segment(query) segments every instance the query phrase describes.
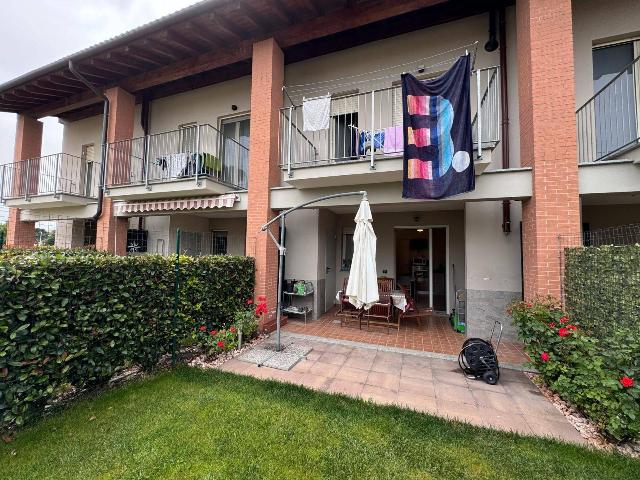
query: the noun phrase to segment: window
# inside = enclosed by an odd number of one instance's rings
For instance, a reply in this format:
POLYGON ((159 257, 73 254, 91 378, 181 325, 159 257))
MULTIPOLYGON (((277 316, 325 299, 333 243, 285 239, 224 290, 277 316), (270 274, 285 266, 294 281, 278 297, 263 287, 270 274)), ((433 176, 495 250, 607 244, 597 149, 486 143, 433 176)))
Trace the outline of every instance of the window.
POLYGON ((97 222, 92 219, 88 219, 84 221, 84 235, 83 246, 96 246, 97 228, 97 222))
POLYGON ((638 65, 632 61, 638 56, 640 48, 640 41, 627 41, 627 42, 593 48, 592 56, 593 62, 593 85, 595 97, 594 104, 596 154, 598 159, 605 157, 635 143, 638 137, 638 65))
POLYGON ((358 116, 360 95, 358 94, 358 90, 348 92, 344 92, 337 94, 331 98, 331 121, 330 126, 331 130, 330 137, 331 158, 336 159, 348 159, 357 156, 358 142, 358 116))
POLYGON ((216 255, 226 255, 228 246, 228 231, 212 231, 212 249, 211 254, 216 255))
POLYGON ((250 120, 248 115, 242 115, 221 120, 221 131, 223 135, 222 150, 222 162, 223 166, 222 175, 222 180, 233 185, 243 188, 247 188, 248 170, 248 153, 250 134, 250 120))
POLYGON ((341 267, 341 271, 349 271, 351 267, 351 264, 353 256, 354 246, 353 244, 354 230, 351 228, 344 230, 342 236, 342 244, 341 267))
POLYGON ((97 171, 94 171, 95 167, 94 155, 95 147, 93 143, 82 145, 81 154, 82 163, 81 168, 82 175, 81 182, 82 187, 80 193, 84 194, 85 196, 90 197, 94 189, 93 186, 94 182, 98 180, 97 171))

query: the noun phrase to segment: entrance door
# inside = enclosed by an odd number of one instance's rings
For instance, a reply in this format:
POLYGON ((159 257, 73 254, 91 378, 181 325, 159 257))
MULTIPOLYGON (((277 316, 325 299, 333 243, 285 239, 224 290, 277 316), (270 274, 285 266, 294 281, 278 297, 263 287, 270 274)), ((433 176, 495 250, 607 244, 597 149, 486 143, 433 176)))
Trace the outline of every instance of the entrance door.
POLYGON ((396 283, 408 287, 412 296, 420 306, 432 308, 436 311, 445 312, 449 311, 448 298, 448 240, 447 227, 443 226, 422 227, 395 227, 396 283))

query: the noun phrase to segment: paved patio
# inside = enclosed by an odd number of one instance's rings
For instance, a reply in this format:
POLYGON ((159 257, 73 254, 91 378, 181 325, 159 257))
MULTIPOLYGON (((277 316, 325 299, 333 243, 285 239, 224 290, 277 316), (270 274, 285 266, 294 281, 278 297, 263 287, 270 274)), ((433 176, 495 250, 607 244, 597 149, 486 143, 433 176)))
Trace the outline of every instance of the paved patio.
POLYGON ((349 344, 343 342, 299 340, 311 346, 313 350, 289 371, 283 371, 244 362, 234 358, 223 364, 220 369, 229 372, 302 385, 317 390, 351 396, 384 404, 393 404, 436 415, 461 420, 476 425, 535 435, 554 437, 565 441, 586 444, 584 440, 559 411, 542 395, 534 384, 520 370, 502 369, 499 385, 490 386, 481 381, 466 379, 455 362, 419 352, 411 353, 395 352, 383 347, 349 344))
MULTIPOLYGON (((289 319, 287 325, 283 326, 283 331, 292 333, 359 342, 390 347, 402 348, 457 356, 463 343, 466 338, 464 334, 457 333, 451 328, 448 317, 439 315, 424 318, 421 330, 413 320, 402 324, 399 331, 392 329, 388 332, 386 328, 373 326, 368 331, 365 326, 360 330, 356 322, 342 327, 334 309, 326 313, 316 320, 308 320, 305 326, 304 321, 296 318, 289 319)), ((503 341, 500 345, 499 355, 502 362, 514 364, 522 364, 529 360, 522 350, 522 344, 518 342, 503 341)))

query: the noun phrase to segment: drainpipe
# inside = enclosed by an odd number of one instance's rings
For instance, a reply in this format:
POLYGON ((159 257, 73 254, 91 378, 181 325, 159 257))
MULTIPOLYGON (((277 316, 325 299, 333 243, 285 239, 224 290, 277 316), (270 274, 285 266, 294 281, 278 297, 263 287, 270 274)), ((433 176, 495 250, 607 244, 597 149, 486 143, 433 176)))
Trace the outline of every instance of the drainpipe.
MULTIPOLYGON (((502 77, 500 82, 501 90, 501 137, 502 169, 510 169, 509 152, 509 116, 507 74, 507 57, 506 26, 505 9, 502 5, 499 9, 499 29, 498 27, 499 44, 500 68, 502 77)), ((508 235, 511 231, 510 201, 505 199, 502 203, 503 211, 503 217, 502 228, 504 233, 508 235)))
POLYGON ((107 158, 107 134, 109 115, 109 107, 110 105, 108 97, 85 78, 81 73, 76 70, 72 60, 69 60, 68 64, 68 68, 75 77, 84 84, 97 96, 103 98, 103 115, 102 132, 101 136, 102 140, 102 148, 101 157, 102 157, 100 173, 100 181, 98 193, 96 214, 92 218, 95 222, 101 217, 103 208, 103 202, 105 182, 107 158))

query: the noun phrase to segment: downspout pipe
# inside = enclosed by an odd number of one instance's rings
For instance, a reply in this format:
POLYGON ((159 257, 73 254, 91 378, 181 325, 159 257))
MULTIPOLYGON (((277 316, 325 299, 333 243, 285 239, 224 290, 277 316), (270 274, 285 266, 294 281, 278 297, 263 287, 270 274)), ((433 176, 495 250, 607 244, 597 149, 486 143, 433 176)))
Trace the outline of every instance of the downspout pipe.
POLYGON ((101 137, 102 141, 101 156, 100 181, 97 200, 97 212, 92 218, 95 222, 101 217, 103 209, 103 203, 107 162, 107 134, 109 118, 109 111, 110 103, 108 98, 103 92, 99 90, 80 73, 75 67, 71 58, 68 62, 68 67, 72 74, 97 96, 103 98, 103 113, 102 132, 101 137))
MULTIPOLYGON (((505 12, 505 6, 500 6, 498 14, 498 36, 500 63, 500 67, 502 76, 500 84, 501 90, 501 133, 502 169, 510 169, 509 131, 509 103, 508 98, 507 55, 506 21, 505 12)), ((505 234, 511 233, 511 211, 509 199, 502 202, 503 217, 502 228, 505 234)))

